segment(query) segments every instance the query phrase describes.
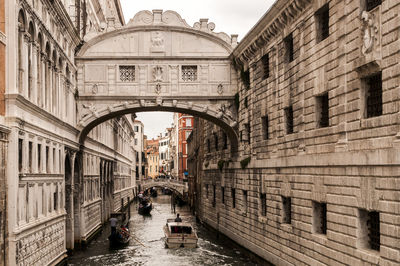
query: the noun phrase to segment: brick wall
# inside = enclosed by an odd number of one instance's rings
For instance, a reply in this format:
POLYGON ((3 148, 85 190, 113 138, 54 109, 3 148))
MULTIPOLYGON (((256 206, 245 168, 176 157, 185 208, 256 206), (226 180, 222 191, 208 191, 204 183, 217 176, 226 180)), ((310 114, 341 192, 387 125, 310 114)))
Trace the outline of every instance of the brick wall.
POLYGON ((244 246, 273 263, 280 265, 363 265, 395 265, 400 263, 400 223, 397 218, 400 214, 399 139, 398 112, 400 89, 399 84, 400 68, 398 64, 399 50, 399 22, 400 2, 383 0, 381 4, 366 12, 366 1, 333 1, 299 1, 303 6, 301 13, 288 8, 294 1, 287 1, 287 6, 278 11, 272 10, 239 45, 234 54, 237 60, 250 75, 250 85, 248 90, 243 82, 239 88, 239 153, 234 155, 215 149, 212 136, 215 126, 208 123, 205 127, 205 151, 208 145, 207 138, 211 143, 211 152, 205 154, 203 161, 210 166, 205 169, 201 185, 203 213, 202 219, 244 246), (370 77, 380 73, 382 78, 381 104, 377 101, 373 106, 380 105, 381 113, 372 117, 368 115, 370 77), (368 242, 368 228, 365 214, 379 212, 379 250, 372 249, 368 242), (329 35, 324 40, 319 40, 317 12, 326 4, 329 8, 329 35), (320 125, 321 111, 320 97, 328 94, 328 126, 320 125), (314 207, 326 202, 326 234, 318 232, 321 210, 314 207), (280 17, 281 28, 275 34, 269 35, 268 27, 284 12, 287 19, 280 17), (286 39, 291 33, 293 41, 293 61, 288 60, 286 39), (265 54, 269 54, 269 77, 265 77, 261 59, 265 54), (288 120, 287 111, 290 106, 293 111, 293 132, 288 131, 288 120), (266 194, 267 215, 261 215, 262 200, 260 194, 266 194), (220 172, 218 168, 218 160, 233 161, 220 172), (266 140, 262 117, 268 116, 268 137, 266 140), (245 169, 241 169, 240 161, 251 158, 245 169), (213 186, 216 186, 216 204, 213 204, 213 186), (373 44, 369 46, 368 34, 373 34, 373 44), (235 188, 235 207, 233 207, 232 188, 235 188), (290 198, 289 213, 284 205, 290 198), (222 201, 222 186, 225 191, 224 205, 222 201), (264 40, 252 37, 266 35, 264 40))

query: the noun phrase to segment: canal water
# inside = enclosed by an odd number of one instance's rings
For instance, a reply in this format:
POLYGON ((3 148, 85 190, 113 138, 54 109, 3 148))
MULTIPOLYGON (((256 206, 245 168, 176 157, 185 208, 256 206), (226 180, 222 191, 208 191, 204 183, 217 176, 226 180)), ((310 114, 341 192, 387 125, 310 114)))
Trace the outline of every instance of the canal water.
POLYGON ((195 217, 190 212, 187 206, 176 208, 176 212, 180 214, 184 221, 188 221, 192 223, 199 237, 198 244, 198 248, 192 249, 165 249, 163 228, 167 219, 175 217, 170 205, 170 196, 160 194, 157 198, 153 198, 153 209, 150 216, 143 216, 138 214, 137 209, 137 204, 131 204, 131 218, 129 222, 129 229, 134 238, 130 240, 129 245, 120 249, 110 249, 108 239, 110 232, 109 226, 105 227, 101 234, 92 241, 85 250, 75 252, 72 256, 68 258, 68 265, 165 265, 169 266, 178 265, 240 265, 262 265, 251 258, 248 253, 227 239, 217 238, 215 232, 211 232, 195 221, 195 217))

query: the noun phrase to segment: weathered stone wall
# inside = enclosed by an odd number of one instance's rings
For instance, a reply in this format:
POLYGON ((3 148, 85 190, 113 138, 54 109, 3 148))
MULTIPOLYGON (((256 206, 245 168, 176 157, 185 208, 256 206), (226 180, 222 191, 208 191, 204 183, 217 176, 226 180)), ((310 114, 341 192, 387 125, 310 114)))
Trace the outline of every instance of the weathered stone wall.
POLYGON ((0 252, 0 265, 2 266, 6 265, 6 253, 8 249, 6 240, 8 234, 6 228, 7 217, 6 202, 6 164, 7 166, 6 157, 7 151, 8 129, 4 128, 0 126, 0 252))
POLYGON ((204 145, 206 150, 210 139, 211 152, 205 154, 204 165, 208 165, 203 174, 201 193, 202 219, 245 247, 277 265, 360 265, 364 264, 383 265, 396 265, 400 263, 399 234, 400 224, 397 218, 400 214, 399 141, 399 83, 400 69, 398 65, 399 46, 398 30, 400 22, 395 14, 400 13, 400 2, 385 0, 367 12, 366 1, 295 1, 298 5, 302 6, 301 12, 291 7, 294 2, 280 1, 255 27, 233 52, 239 66, 243 65, 242 77, 246 75, 245 70, 249 69, 250 83, 249 88, 242 82, 239 91, 239 134, 242 140, 236 157, 215 149, 214 125, 207 125, 204 145), (381 107, 381 114, 368 115, 370 76, 381 73, 382 105, 377 101, 371 105, 381 107), (371 248, 368 238, 370 222, 365 216, 377 212, 379 216, 379 250, 371 248), (329 36, 319 41, 317 12, 325 4, 329 5, 329 36), (321 126, 320 121, 321 113, 319 97, 328 94, 328 124, 321 126), (320 231, 320 209, 316 207, 326 204, 326 233, 320 231), (286 38, 291 33, 293 38, 293 60, 288 59, 286 38), (265 54, 269 55, 269 77, 264 77, 264 66, 260 60, 265 54), (293 111, 293 133, 288 128, 288 117, 285 109, 291 106, 293 111), (220 160, 234 160, 220 172, 217 167, 220 160), (261 118, 268 114, 268 138, 261 118), (250 163, 242 170, 240 162, 250 157, 250 163), (263 213, 262 194, 266 194, 266 214, 263 213), (233 206, 232 189, 235 189, 235 206, 233 206), (224 204, 222 198, 222 186, 225 190, 224 204), (213 185, 216 191, 214 202, 213 185))

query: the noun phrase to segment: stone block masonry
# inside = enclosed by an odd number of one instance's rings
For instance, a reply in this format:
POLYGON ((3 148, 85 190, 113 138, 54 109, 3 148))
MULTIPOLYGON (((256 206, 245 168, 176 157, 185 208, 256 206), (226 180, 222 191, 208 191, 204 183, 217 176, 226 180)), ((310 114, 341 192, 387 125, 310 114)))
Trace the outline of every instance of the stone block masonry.
POLYGON ((399 101, 398 97, 400 70, 397 66, 399 46, 398 30, 400 22, 394 15, 400 13, 400 3, 388 0, 376 1, 306 1, 278 1, 234 50, 232 56, 238 66, 237 77, 249 70, 250 84, 244 78, 239 85, 238 134, 240 138, 239 153, 232 155, 215 146, 212 132, 217 132, 212 124, 205 122, 204 153, 200 159, 207 165, 197 177, 197 182, 201 184, 200 218, 240 244, 276 265, 400 265, 400 224, 397 218, 400 214, 399 140, 398 109, 399 101), (232 162, 219 170, 217 162, 222 160, 232 162), (325 12, 327 22, 321 21, 321 12, 325 12), (244 167, 240 163, 249 158, 250 162, 244 167), (213 194, 212 186, 216 186, 216 197, 213 194))

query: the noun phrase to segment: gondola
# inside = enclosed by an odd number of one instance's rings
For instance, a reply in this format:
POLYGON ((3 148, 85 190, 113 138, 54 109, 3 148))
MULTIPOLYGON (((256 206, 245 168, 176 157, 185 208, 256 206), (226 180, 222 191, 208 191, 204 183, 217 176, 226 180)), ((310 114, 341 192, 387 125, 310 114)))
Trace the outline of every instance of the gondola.
POLYGON ((121 228, 123 229, 117 229, 117 231, 113 234, 111 234, 108 238, 110 242, 110 246, 113 247, 117 247, 127 245, 129 242, 130 236, 129 231, 125 228, 121 228))
POLYGON ((150 213, 152 209, 152 203, 150 199, 144 198, 140 201, 138 209, 139 214, 145 215, 150 214, 150 213))

